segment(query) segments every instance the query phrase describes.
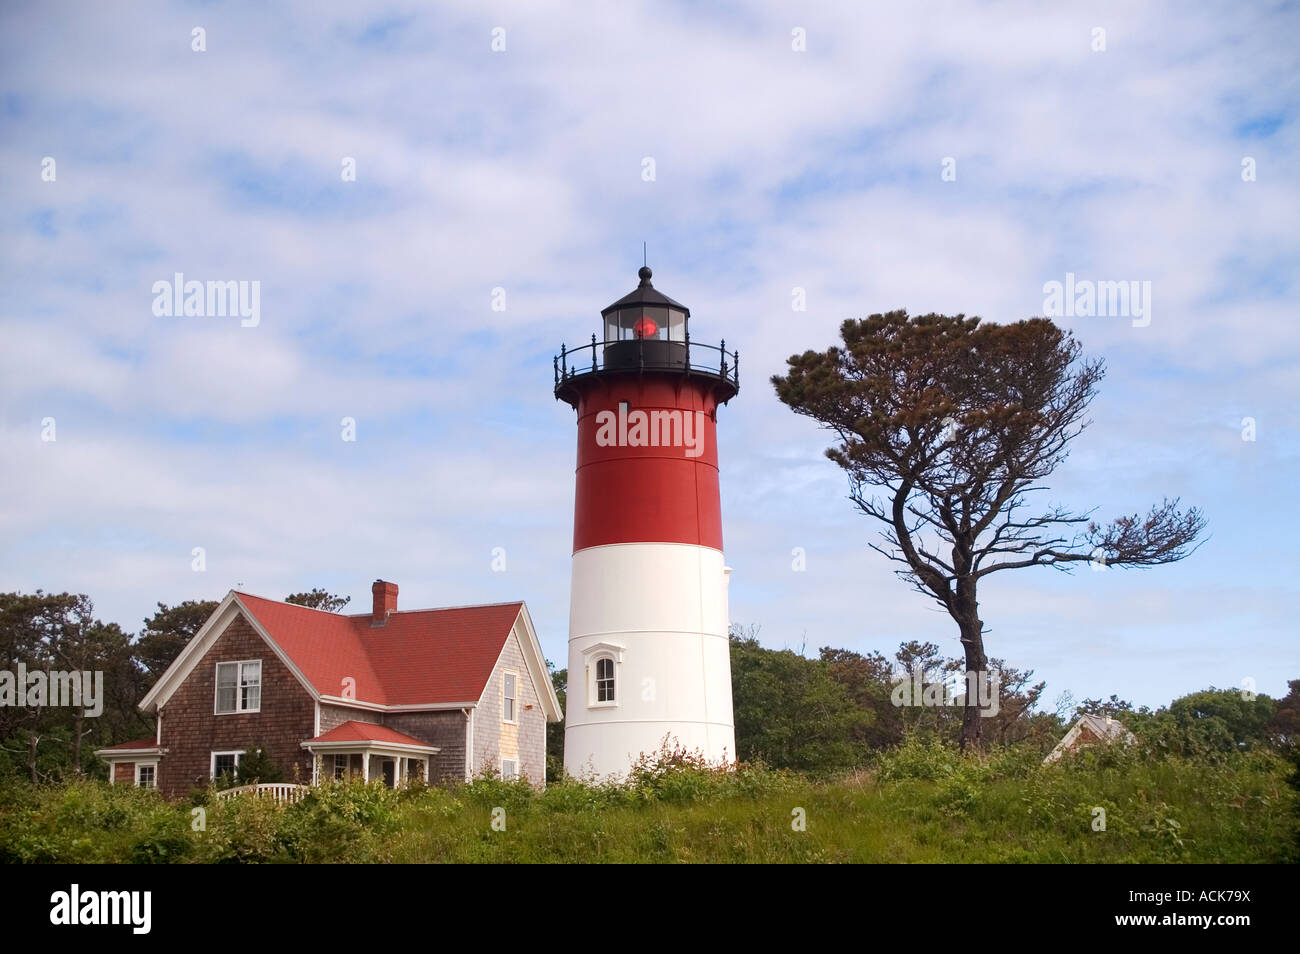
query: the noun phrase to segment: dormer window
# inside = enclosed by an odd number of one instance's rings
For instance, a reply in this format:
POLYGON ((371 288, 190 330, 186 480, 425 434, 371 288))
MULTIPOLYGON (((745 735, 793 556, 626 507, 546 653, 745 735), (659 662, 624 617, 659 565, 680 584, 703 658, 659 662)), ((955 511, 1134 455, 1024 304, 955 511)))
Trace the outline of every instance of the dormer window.
POLYGON ((223 714, 260 711, 261 669, 260 659, 218 663, 216 667, 216 691, 215 713, 223 714))

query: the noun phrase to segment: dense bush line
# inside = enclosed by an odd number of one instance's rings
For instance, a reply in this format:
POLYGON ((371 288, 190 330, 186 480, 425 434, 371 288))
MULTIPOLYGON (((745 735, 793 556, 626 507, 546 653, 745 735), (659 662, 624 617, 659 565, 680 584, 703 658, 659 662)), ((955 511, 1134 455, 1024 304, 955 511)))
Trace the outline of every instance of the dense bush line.
POLYGON ((659 861, 746 862, 866 861, 881 862, 1019 861, 1272 862, 1295 860, 1298 792, 1287 783, 1292 767, 1270 751, 1230 753, 1212 761, 1156 752, 1142 745, 1092 750, 1047 767, 1031 746, 1011 746, 965 756, 949 743, 912 737, 852 776, 820 781, 755 765, 721 772, 677 752, 642 761, 625 784, 594 784, 565 779, 538 792, 525 783, 486 778, 462 785, 389 791, 378 784, 330 783, 290 807, 250 797, 219 801, 211 792, 196 793, 195 803, 169 803, 152 792, 85 779, 39 786, 17 781, 0 787, 0 862, 244 863, 287 862, 659 861))

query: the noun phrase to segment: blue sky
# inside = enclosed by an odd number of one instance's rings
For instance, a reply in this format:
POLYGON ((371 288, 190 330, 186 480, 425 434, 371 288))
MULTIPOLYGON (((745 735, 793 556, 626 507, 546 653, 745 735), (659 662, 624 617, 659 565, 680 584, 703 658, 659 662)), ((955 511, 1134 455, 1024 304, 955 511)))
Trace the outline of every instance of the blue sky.
POLYGON ((1079 278, 1152 282, 1152 323, 1140 328, 1121 316, 1061 319, 1110 368, 1085 435, 1050 483, 1052 500, 1113 517, 1175 495, 1206 510, 1211 537, 1189 561, 1147 571, 1012 572, 989 578, 981 599, 989 652, 1048 681, 1046 697, 1119 695, 1151 706, 1213 683, 1281 694, 1300 670, 1297 642, 1297 288, 1297 5, 1103 3, 1072 11, 1031 4, 765 4, 707 7, 697 4, 95 4, 6 4, 0 48, 0 588, 86 591, 102 616, 135 631, 156 602, 219 597, 234 585, 272 597, 323 585, 366 607, 373 578, 398 581, 404 608, 521 598, 530 604, 549 658, 565 659, 574 460, 572 411, 551 397, 551 355, 596 330, 599 309, 631 289, 646 240, 658 288, 692 307, 692 334, 740 349, 743 391, 720 415, 723 501, 734 622, 759 625, 767 646, 893 651, 902 638, 928 639, 957 654, 954 626, 867 548, 876 530, 849 505, 844 475, 821 456, 828 437, 778 403, 767 380, 791 353, 832 344, 841 320, 899 307, 1012 321, 1043 313, 1043 283, 1079 278), (179 271, 193 279, 261 282, 261 320, 155 317, 151 285, 179 271), (343 417, 357 420, 357 441, 341 440, 343 417), (807 572, 790 569, 795 546, 807 551, 807 572), (357 181, 341 180, 343 157, 356 159, 357 181), (806 289, 807 311, 791 310, 793 288, 806 289), (192 548, 206 549, 206 571, 191 570, 192 548), (956 159, 956 181, 940 178, 944 157, 956 159), (506 549, 506 572, 492 572, 495 547, 506 549), (57 440, 42 441, 43 419, 55 418, 57 440), (1256 420, 1256 440, 1241 440, 1244 417, 1256 420))

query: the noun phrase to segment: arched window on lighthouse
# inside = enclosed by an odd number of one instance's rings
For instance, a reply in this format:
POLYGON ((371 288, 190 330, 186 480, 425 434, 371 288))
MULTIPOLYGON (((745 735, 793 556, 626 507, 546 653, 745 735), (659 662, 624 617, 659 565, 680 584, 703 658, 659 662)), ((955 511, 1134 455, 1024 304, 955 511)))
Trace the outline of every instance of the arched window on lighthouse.
POLYGON ((582 652, 586 659, 585 664, 586 702, 588 708, 607 708, 619 705, 619 698, 617 686, 619 668, 623 660, 624 646, 613 642, 601 641, 585 648, 582 652))
POLYGON ((615 667, 613 658, 609 656, 602 656, 596 660, 596 701, 600 703, 611 703, 615 701, 615 667))

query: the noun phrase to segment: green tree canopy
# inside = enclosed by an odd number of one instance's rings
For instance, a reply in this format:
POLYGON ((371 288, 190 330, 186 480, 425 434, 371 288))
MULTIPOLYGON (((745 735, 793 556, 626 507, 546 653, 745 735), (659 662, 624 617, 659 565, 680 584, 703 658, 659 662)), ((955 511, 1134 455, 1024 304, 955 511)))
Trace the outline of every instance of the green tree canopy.
POLYGON ((351 597, 333 594, 317 587, 309 591, 290 595, 285 598, 285 602, 331 612, 338 612, 350 603, 351 597))
POLYGON ((789 650, 770 650, 761 646, 754 635, 747 636, 733 630, 731 637, 731 665, 737 750, 736 757, 742 761, 760 760, 773 767, 807 770, 827 770, 852 767, 864 762, 867 749, 862 742, 864 729, 871 721, 870 713, 854 704, 844 686, 834 680, 829 663, 820 659, 809 659, 789 650))

